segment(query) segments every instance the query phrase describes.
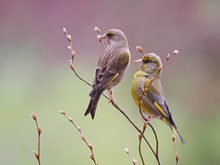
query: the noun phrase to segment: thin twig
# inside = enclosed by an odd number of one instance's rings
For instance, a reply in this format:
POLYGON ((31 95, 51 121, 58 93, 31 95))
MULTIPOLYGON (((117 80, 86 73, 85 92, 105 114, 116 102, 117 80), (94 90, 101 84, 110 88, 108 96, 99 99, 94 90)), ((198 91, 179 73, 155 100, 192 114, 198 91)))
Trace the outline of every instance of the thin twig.
POLYGON ((38 161, 38 164, 41 165, 40 156, 40 143, 41 145, 40 140, 40 136, 42 132, 42 128, 38 123, 36 114, 35 114, 33 111, 31 115, 35 122, 38 134, 38 141, 37 139, 38 142, 38 146, 37 144, 38 148, 36 153, 36 151, 33 151, 33 152, 35 156, 38 161))
POLYGON ((137 160, 132 158, 131 156, 128 148, 125 148, 124 150, 129 157, 133 165, 136 165, 137 164, 137 160))
POLYGON ((175 157, 176 165, 178 165, 179 157, 179 155, 177 151, 176 142, 176 138, 175 134, 171 134, 173 135, 171 137, 174 144, 175 157))
POLYGON ((101 38, 101 30, 97 27, 95 27, 94 30, 98 33, 97 38, 101 43, 103 47, 104 50, 105 48, 105 46, 103 40, 101 38))
POLYGON ((176 154, 176 165, 178 165, 179 158, 179 154, 177 152, 176 154))
POLYGON ((72 118, 66 115, 67 114, 63 111, 58 111, 67 118, 77 130, 79 132, 80 136, 80 137, 85 143, 90 150, 91 152, 89 155, 90 159, 91 158, 95 165, 99 165, 98 164, 96 161, 93 149, 93 146, 90 142, 89 144, 82 132, 81 128, 74 123, 72 118))
MULTIPOLYGON (((74 67, 74 65, 73 61, 74 63, 75 51, 73 50, 71 35, 67 34, 67 31, 64 27, 63 29, 64 35, 65 35, 69 43, 68 49, 69 49, 71 53, 70 66, 71 69, 77 77, 79 79, 85 83, 89 86, 92 87, 92 85, 80 76, 76 71, 74 67)), ((107 96, 104 94, 102 94, 105 98, 109 99, 108 96, 107 96)), ((96 28, 95 29, 96 31, 96 28)), ((103 45, 104 47, 104 44, 103 45)))
MULTIPOLYGON (((159 144, 159 143, 157 135, 155 130, 151 124, 147 121, 147 123, 150 127, 152 130, 154 134, 156 143, 156 147, 155 156, 158 163, 158 165, 162 164, 160 162, 158 149, 159 147, 158 148, 159 144)), ((143 111, 141 110, 142 100, 140 100, 139 103, 139 111, 141 115, 141 117, 145 120, 145 118, 143 114, 143 111)), ((146 120, 145 122, 144 120, 144 126, 146 124, 146 120)), ((144 133, 143 131, 142 136, 144 133)), ((142 157, 142 155, 139 156, 142 157)))
POLYGON ((146 129, 147 125, 147 122, 145 122, 143 126, 142 134, 141 132, 139 135, 139 143, 138 147, 139 151, 139 154, 143 165, 145 165, 144 159, 142 154, 141 147, 142 138, 146 129))
MULTIPOLYGON (((125 113, 118 105, 112 102, 111 102, 114 107, 118 110, 119 110, 119 111, 130 123, 141 135, 142 133, 142 132, 132 121, 125 113)), ((158 163, 158 165, 160 165, 161 164, 157 155, 156 154, 156 153, 151 145, 145 136, 143 134, 143 137, 142 137, 145 141, 154 155, 158 163)))
POLYGON ((151 124, 149 122, 148 124, 151 128, 154 134, 156 143, 156 153, 158 160, 159 158, 159 141, 155 130, 151 124))

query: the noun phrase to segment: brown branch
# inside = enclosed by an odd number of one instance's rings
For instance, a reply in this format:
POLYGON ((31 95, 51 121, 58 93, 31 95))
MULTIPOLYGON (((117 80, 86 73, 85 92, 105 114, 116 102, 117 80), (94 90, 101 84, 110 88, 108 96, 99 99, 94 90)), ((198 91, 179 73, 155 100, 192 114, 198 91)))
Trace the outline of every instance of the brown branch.
MULTIPOLYGON (((119 111, 130 123, 141 135, 142 133, 142 137, 145 141, 154 155, 158 163, 158 165, 160 165, 161 164, 158 156, 149 142, 142 132, 134 123, 133 121, 132 123, 132 121, 125 113, 121 108, 120 110, 120 107, 116 104, 112 102, 111 102, 114 107, 118 110, 119 110, 119 111)), ((148 123, 149 125, 151 124, 149 123, 148 123)))
POLYGON ((40 136, 42 132, 42 128, 38 123, 36 114, 33 112, 32 112, 31 116, 35 122, 38 134, 38 141, 37 139, 38 143, 37 151, 38 152, 34 151, 33 152, 35 156, 38 161, 38 164, 41 165, 40 156, 40 136))
POLYGON ((93 149, 93 146, 90 142, 89 144, 82 132, 81 128, 74 123, 71 117, 67 116, 65 112, 63 111, 58 111, 67 118, 77 130, 79 132, 80 136, 80 137, 85 143, 90 150, 91 152, 89 155, 89 156, 94 163, 95 165, 99 165, 98 164, 96 161, 93 149))
POLYGON ((143 165, 145 165, 144 159, 142 154, 141 147, 142 138, 146 129, 147 125, 146 121, 143 126, 142 133, 140 133, 138 137, 139 137, 139 146, 138 144, 139 154, 143 165))
MULTIPOLYGON (((151 124, 147 121, 144 121, 143 130, 141 134, 138 136, 142 135, 141 136, 143 136, 147 125, 149 125, 152 130, 154 134, 156 143, 156 147, 155 156, 158 163, 158 165, 162 164, 160 162, 158 149, 159 143, 157 135, 155 130, 151 124)), ((139 111, 143 119, 145 119, 145 118, 141 109, 142 100, 140 100, 139 103, 139 111)), ((141 158, 143 165, 144 165, 144 163, 142 155, 140 151, 140 148, 139 150, 139 154, 141 158)), ((141 138, 140 140, 139 138, 139 144, 141 144, 142 137, 141 138)))
MULTIPOLYGON (((151 124, 149 122, 148 124, 151 128, 154 134, 156 143, 156 154, 158 159, 159 159, 159 141, 155 130, 151 124)), ((159 161, 160 160, 158 160, 158 161, 159 161)))

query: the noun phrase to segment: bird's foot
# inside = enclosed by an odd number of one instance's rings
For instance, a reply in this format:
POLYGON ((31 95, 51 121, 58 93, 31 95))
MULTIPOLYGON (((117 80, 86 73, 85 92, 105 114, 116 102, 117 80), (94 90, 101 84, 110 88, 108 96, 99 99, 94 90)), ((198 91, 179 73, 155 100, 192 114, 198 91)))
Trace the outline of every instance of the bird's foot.
POLYGON ((146 126, 149 122, 150 122, 151 118, 150 116, 146 117, 143 117, 144 121, 143 121, 146 126))
POLYGON ((157 118, 157 116, 150 116, 146 117, 143 117, 144 121, 144 124, 148 124, 152 119, 157 118))
POLYGON ((114 98, 113 97, 113 91, 114 90, 110 89, 108 91, 110 99, 109 99, 108 103, 116 104, 116 102, 114 98))

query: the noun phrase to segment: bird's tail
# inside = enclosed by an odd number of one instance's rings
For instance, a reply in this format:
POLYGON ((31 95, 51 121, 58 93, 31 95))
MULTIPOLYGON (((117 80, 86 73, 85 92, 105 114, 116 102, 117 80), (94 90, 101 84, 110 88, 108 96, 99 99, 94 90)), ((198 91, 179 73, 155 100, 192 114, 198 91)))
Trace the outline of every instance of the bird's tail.
POLYGON ((177 135, 180 140, 182 144, 185 144, 185 142, 181 135, 178 131, 176 127, 172 125, 170 125, 170 126, 172 130, 175 134, 176 135, 176 137, 177 135))
POLYGON ((94 119, 96 110, 98 103, 99 100, 102 93, 103 92, 99 92, 95 94, 95 97, 93 96, 92 95, 87 109, 84 115, 85 116, 89 114, 90 112, 92 119, 94 119))
POLYGON ((185 145, 185 142, 181 135, 177 129, 177 127, 174 120, 170 114, 170 118, 169 119, 167 118, 161 118, 161 120, 167 124, 169 127, 170 125, 171 130, 173 131, 176 136, 178 136, 178 137, 183 145, 184 143, 185 145))

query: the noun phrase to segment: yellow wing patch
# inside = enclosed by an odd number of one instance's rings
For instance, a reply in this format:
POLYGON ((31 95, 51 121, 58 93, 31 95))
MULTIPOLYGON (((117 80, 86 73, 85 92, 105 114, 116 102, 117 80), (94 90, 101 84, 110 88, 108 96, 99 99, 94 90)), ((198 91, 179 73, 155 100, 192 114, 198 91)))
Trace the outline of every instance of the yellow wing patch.
POLYGON ((119 73, 116 73, 114 77, 107 83, 106 84, 103 88, 104 88, 110 83, 117 77, 118 77, 119 73))
POLYGON ((167 116, 167 115, 161 107, 155 100, 154 103, 153 103, 158 110, 165 116, 167 116))
POLYGON ((145 89, 143 87, 142 90, 143 91, 145 96, 149 98, 154 105, 163 115, 167 117, 167 115, 160 105, 155 101, 148 96, 145 89))

